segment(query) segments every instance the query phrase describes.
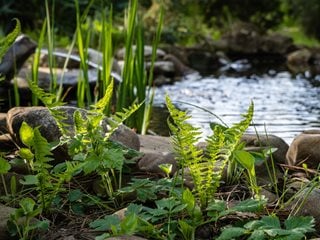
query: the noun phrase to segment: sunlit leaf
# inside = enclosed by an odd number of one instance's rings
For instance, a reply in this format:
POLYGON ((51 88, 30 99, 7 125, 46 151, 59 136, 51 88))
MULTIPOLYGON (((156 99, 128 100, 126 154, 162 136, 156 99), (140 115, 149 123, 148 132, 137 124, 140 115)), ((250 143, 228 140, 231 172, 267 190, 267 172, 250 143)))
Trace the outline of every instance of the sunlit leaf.
POLYGON ((6 159, 5 159, 1 157, 0 158, 0 174, 4 174, 8 172, 11 168, 11 166, 6 159))

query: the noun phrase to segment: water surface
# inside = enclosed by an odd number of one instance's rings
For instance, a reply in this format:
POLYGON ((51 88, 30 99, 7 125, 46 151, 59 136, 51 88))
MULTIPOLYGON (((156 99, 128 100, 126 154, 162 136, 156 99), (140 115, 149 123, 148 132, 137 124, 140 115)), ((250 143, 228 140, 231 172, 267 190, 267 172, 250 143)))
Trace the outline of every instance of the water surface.
POLYGON ((289 73, 284 71, 277 73, 234 77, 222 75, 218 77, 210 76, 203 77, 197 74, 189 76, 173 85, 162 86, 156 90, 155 106, 164 106, 164 100, 166 92, 170 96, 172 100, 180 109, 187 110, 192 116, 191 122, 194 126, 201 127, 204 137, 211 133, 209 122, 220 122, 213 115, 201 109, 187 104, 188 103, 199 106, 221 117, 229 126, 241 119, 240 114, 246 112, 251 101, 253 101, 255 109, 254 115, 253 124, 247 131, 252 133, 256 130, 261 134, 273 134, 283 138, 286 142, 290 144, 293 138, 303 130, 320 128, 320 88, 312 85, 306 78, 298 76, 294 77, 289 73))

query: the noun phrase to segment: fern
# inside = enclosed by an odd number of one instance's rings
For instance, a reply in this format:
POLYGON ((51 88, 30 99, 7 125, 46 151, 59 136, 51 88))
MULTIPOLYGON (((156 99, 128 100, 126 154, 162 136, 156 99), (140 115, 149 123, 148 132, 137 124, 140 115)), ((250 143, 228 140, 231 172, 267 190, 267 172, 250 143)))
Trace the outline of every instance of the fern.
POLYGON ((228 128, 221 127, 220 125, 216 125, 214 129, 214 133, 207 140, 208 145, 207 149, 209 157, 207 159, 208 165, 206 169, 201 169, 201 175, 200 179, 207 179, 202 182, 200 193, 205 193, 208 197, 215 193, 220 184, 220 180, 223 173, 224 169, 237 145, 238 145, 240 140, 242 136, 249 126, 252 120, 254 109, 253 103, 252 102, 246 114, 243 115, 244 119, 238 123, 234 124, 232 127, 228 128), (208 171, 204 170, 208 169, 208 171))
POLYGON ((134 104, 128 108, 124 108, 123 107, 122 112, 117 112, 113 115, 112 115, 110 119, 107 120, 110 126, 111 127, 109 131, 105 133, 105 140, 108 140, 113 133, 118 129, 121 124, 126 120, 142 106, 144 102, 143 102, 139 104, 134 104))
POLYGON ((172 138, 178 162, 183 170, 186 167, 190 169, 190 173, 193 179, 195 187, 195 191, 198 196, 202 207, 206 207, 209 196, 210 197, 214 194, 219 186, 221 177, 224 169, 232 153, 240 141, 241 137, 248 127, 252 119, 253 113, 253 103, 251 103, 247 114, 243 115, 245 119, 229 128, 226 128, 219 125, 215 126, 213 134, 207 138, 207 153, 205 156, 203 152, 196 147, 196 143, 198 142, 200 133, 199 129, 186 122, 190 117, 186 113, 175 108, 168 96, 166 96, 166 104, 173 122, 167 121, 172 134, 172 138))
POLYGON ((191 167, 195 163, 200 163, 202 160, 202 151, 197 148, 196 145, 200 138, 200 134, 199 128, 194 128, 191 124, 185 123, 190 117, 185 112, 177 110, 172 103, 169 97, 170 96, 166 96, 166 102, 171 118, 172 116, 173 124, 168 119, 168 125, 172 133, 172 139, 174 151, 176 152, 177 156, 176 158, 182 170, 182 176, 184 173, 184 167, 191 167))
POLYGON ((106 111, 108 108, 110 104, 113 93, 114 83, 114 81, 111 81, 107 88, 105 93, 103 97, 94 105, 93 106, 96 112, 103 114, 101 113, 106 113, 106 111))
POLYGON ((16 18, 15 18, 12 20, 16 21, 16 25, 12 32, 10 33, 4 38, 0 40, 0 59, 4 56, 8 49, 14 42, 16 38, 17 38, 21 31, 21 26, 20 21, 16 18))

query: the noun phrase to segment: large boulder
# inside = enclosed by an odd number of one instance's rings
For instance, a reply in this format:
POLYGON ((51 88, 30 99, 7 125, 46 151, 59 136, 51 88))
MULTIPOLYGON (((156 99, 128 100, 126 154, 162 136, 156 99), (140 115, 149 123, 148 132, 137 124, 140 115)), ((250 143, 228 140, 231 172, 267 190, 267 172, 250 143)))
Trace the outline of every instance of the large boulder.
POLYGON ((275 163, 281 164, 285 164, 286 160, 286 154, 288 150, 289 147, 287 143, 282 139, 281 138, 274 135, 266 135, 268 136, 262 135, 258 136, 255 134, 244 134, 242 138, 241 137, 241 141, 245 142, 247 150, 263 150, 269 148, 274 148, 277 150, 272 153, 272 159, 273 159, 275 163))
POLYGON ((288 165, 294 166, 298 166, 304 163, 310 168, 317 169, 320 162, 320 130, 307 130, 298 135, 293 141, 290 146, 287 153, 286 157, 288 165))
POLYGON ((274 183, 283 175, 279 164, 284 164, 285 162, 286 153, 289 147, 287 143, 282 139, 274 135, 270 135, 266 136, 264 135, 258 136, 255 134, 244 134, 241 140, 246 143, 246 150, 250 152, 258 152, 262 153, 267 151, 268 154, 268 149, 273 149, 274 151, 263 159, 265 161, 258 161, 255 165, 256 175, 258 184, 262 186, 264 185, 268 185, 272 182, 274 183))

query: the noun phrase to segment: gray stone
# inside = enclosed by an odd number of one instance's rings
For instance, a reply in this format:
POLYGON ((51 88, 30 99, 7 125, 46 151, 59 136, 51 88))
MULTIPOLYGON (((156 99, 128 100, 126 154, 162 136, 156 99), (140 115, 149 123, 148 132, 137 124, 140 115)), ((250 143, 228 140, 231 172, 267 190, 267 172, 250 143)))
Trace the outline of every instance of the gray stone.
POLYGON ((166 175, 165 174, 158 165, 165 164, 171 164, 172 166, 172 170, 171 174, 175 173, 177 169, 177 163, 176 161, 173 153, 162 154, 160 153, 145 153, 141 159, 139 160, 138 165, 139 170, 149 173, 154 174, 156 174, 164 177, 166 175))
POLYGON ((7 222, 9 219, 11 214, 14 213, 15 209, 4 205, 0 204, 0 239, 10 239, 9 233, 7 231, 7 222))
POLYGON ((320 130, 309 130, 303 132, 296 137, 295 138, 291 144, 289 148, 286 157, 287 155, 287 164, 293 166, 298 166, 304 163, 305 164, 310 168, 317 169, 318 166, 320 162, 320 130))
POLYGON ((8 133, 6 121, 7 115, 6 113, 0 113, 0 133, 4 134, 7 133, 8 133))
MULTIPOLYGON (((144 57, 147 59, 145 60, 150 60, 152 55, 152 46, 147 45, 145 46, 144 47, 144 57)), ((116 58, 119 60, 123 60, 125 56, 125 48, 121 48, 123 49, 118 50, 116 54, 116 58)), ((166 54, 163 50, 158 48, 156 53, 157 55, 157 59, 159 59, 163 58, 166 54)), ((137 46, 133 46, 132 50, 135 51, 136 47, 137 46)))
POLYGON ((282 139, 274 135, 269 135, 265 136, 265 135, 258 136, 255 134, 244 134, 241 139, 241 141, 245 142, 248 150, 252 149, 252 147, 256 147, 256 149, 258 149, 262 150, 268 148, 274 148, 278 149, 276 151, 272 153, 272 157, 275 163, 284 164, 285 164, 286 160, 286 154, 288 150, 289 147, 287 143, 282 139))
MULTIPOLYGON (((292 198, 293 200, 288 208, 292 212, 296 214, 294 215, 305 216, 313 216, 315 220, 315 227, 318 232, 320 229, 320 208, 318 207, 320 199, 320 189, 316 188, 313 189, 309 187, 306 187, 299 192, 292 198)), ((300 182, 300 188, 302 188, 305 186, 301 183, 300 182)))
POLYGON ((173 151, 170 137, 157 136, 149 135, 137 135, 139 136, 140 146, 140 151, 144 153, 159 153, 163 154, 164 153, 168 153, 173 151))

